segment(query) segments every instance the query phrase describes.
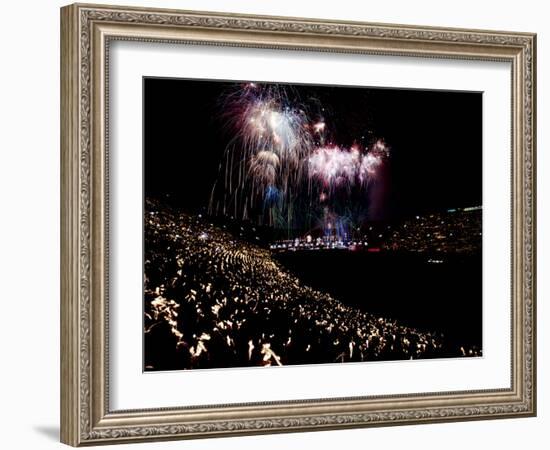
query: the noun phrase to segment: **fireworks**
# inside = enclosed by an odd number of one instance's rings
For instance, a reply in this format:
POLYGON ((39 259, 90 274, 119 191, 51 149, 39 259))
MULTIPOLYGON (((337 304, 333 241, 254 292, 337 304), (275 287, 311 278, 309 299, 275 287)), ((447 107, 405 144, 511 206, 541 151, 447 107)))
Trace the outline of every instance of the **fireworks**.
POLYGON ((225 157, 220 168, 223 173, 223 192, 216 192, 217 184, 213 189, 210 206, 211 212, 229 214, 244 219, 250 218, 257 219, 258 223, 267 223, 277 227, 291 226, 293 219, 293 202, 299 195, 300 184, 303 177, 303 165, 313 144, 312 137, 307 126, 309 120, 304 110, 289 100, 286 88, 276 85, 261 86, 254 83, 249 83, 227 95, 222 106, 223 112, 222 116, 232 136, 231 141, 226 150, 225 157))
POLYGON ((222 117, 232 137, 220 167, 220 179, 213 188, 210 205, 210 213, 228 215, 290 230, 297 225, 304 227, 309 225, 297 221, 318 216, 320 211, 326 217, 326 209, 331 207, 331 200, 336 192, 351 192, 354 188, 365 192, 370 181, 376 178, 379 168, 389 156, 389 149, 381 139, 369 147, 361 149, 357 144, 348 149, 327 139, 328 124, 309 112, 307 106, 299 102, 299 98, 291 88, 283 85, 248 83, 225 95, 222 107, 222 117))
POLYGON ((261 190, 264 191, 275 184, 280 164, 280 158, 274 151, 262 150, 250 157, 249 172, 250 176, 255 180, 256 184, 260 186, 261 190))
POLYGON ((316 148, 308 159, 308 175, 312 178, 320 180, 325 188, 332 188, 345 185, 352 186, 355 182, 358 170, 361 166, 361 155, 357 149, 347 150, 335 146, 331 147, 316 148))
POLYGON ((376 175, 377 170, 389 155, 389 150, 385 144, 379 140, 371 148, 362 153, 356 145, 348 149, 336 146, 328 147, 322 147, 315 149, 308 158, 308 173, 309 177, 321 181, 323 187, 332 189, 344 186, 349 188, 358 183, 365 185, 370 179, 376 175))
POLYGON ((313 130, 317 133, 322 133, 324 130, 326 125, 325 122, 321 121, 316 123, 313 125, 313 130))
POLYGON ((303 124, 303 118, 298 111, 283 106, 273 99, 265 100, 259 99, 245 109, 242 117, 238 120, 242 121, 241 137, 251 149, 258 148, 265 148, 275 152, 281 156, 285 156, 291 159, 295 157, 300 156, 300 152, 303 148, 302 143, 307 136, 302 132, 303 124))

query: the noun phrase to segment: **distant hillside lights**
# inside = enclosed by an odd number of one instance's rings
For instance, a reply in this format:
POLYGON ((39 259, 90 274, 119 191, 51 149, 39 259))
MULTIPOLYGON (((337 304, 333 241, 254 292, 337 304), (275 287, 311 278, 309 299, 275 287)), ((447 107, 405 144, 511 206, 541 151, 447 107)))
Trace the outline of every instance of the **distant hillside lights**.
POLYGON ((475 253, 481 251, 482 221, 482 206, 473 206, 472 207, 448 209, 445 213, 436 213, 423 216, 418 216, 399 225, 384 245, 384 249, 395 250, 401 250, 414 252, 437 253, 475 253))

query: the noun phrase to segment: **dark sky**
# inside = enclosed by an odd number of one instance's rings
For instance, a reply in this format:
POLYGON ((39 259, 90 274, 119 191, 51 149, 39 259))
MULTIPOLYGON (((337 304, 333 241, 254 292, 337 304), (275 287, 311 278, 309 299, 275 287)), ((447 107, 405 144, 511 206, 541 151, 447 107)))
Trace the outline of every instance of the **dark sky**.
MULTIPOLYGON (((322 115, 335 143, 348 147, 355 143, 366 145, 376 138, 383 138, 391 148, 388 187, 383 215, 388 218, 448 208, 481 204, 482 190, 482 94, 478 93, 292 85, 292 94, 314 111, 314 115, 322 115)), ((197 211, 207 206, 212 186, 218 175, 219 163, 231 135, 223 127, 221 98, 226 90, 235 88, 235 83, 174 79, 144 78, 144 157, 145 195, 160 198, 191 211, 197 211)))

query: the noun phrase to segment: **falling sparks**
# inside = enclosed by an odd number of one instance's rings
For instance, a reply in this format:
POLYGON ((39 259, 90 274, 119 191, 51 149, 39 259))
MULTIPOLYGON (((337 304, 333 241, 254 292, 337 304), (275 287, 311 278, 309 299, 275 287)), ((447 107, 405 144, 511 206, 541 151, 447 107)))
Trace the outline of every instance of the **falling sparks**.
POLYGON ((330 206, 331 195, 336 191, 351 191, 356 185, 366 193, 370 181, 376 179, 380 168, 389 156, 389 149, 383 140, 378 140, 369 147, 360 148, 357 144, 347 148, 332 141, 328 123, 323 119, 311 120, 316 115, 308 113, 307 106, 297 101, 291 87, 273 84, 259 84, 250 82, 227 94, 222 105, 222 115, 231 138, 220 167, 220 176, 212 190, 209 209, 210 214, 221 214, 246 220, 253 219, 262 225, 291 229, 296 226, 296 214, 303 212, 303 207, 310 208, 303 216, 314 217, 321 204, 330 206))
POLYGON ((351 185, 355 182, 357 170, 360 166, 361 156, 357 150, 347 150, 335 146, 331 147, 325 147, 316 149, 308 159, 309 177, 318 179, 327 187, 343 184, 347 184, 351 185))
MULTIPOLYGON (((347 149, 336 146, 316 148, 308 159, 309 176, 322 182, 324 187, 332 188, 340 186, 352 187, 357 182, 365 184, 371 178, 376 175, 377 170, 384 161, 389 155, 389 151, 385 145, 381 141, 377 141, 373 147, 362 154, 357 146, 347 149)), ((326 194, 322 191, 320 199, 322 201, 326 200, 326 194)))
POLYGON ((320 133, 324 131, 326 126, 325 122, 321 121, 319 122, 318 122, 313 125, 313 129, 316 133, 320 133))

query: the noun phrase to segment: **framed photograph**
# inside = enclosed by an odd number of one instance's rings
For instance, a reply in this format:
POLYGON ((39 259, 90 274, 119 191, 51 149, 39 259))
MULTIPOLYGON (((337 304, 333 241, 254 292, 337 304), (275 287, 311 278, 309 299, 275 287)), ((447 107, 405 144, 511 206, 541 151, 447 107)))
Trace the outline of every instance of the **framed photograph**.
POLYGON ((75 4, 61 9, 62 318, 61 341, 61 441, 74 446, 84 445, 527 416, 536 415, 535 288, 535 75, 536 35, 529 33, 454 29, 75 4))

